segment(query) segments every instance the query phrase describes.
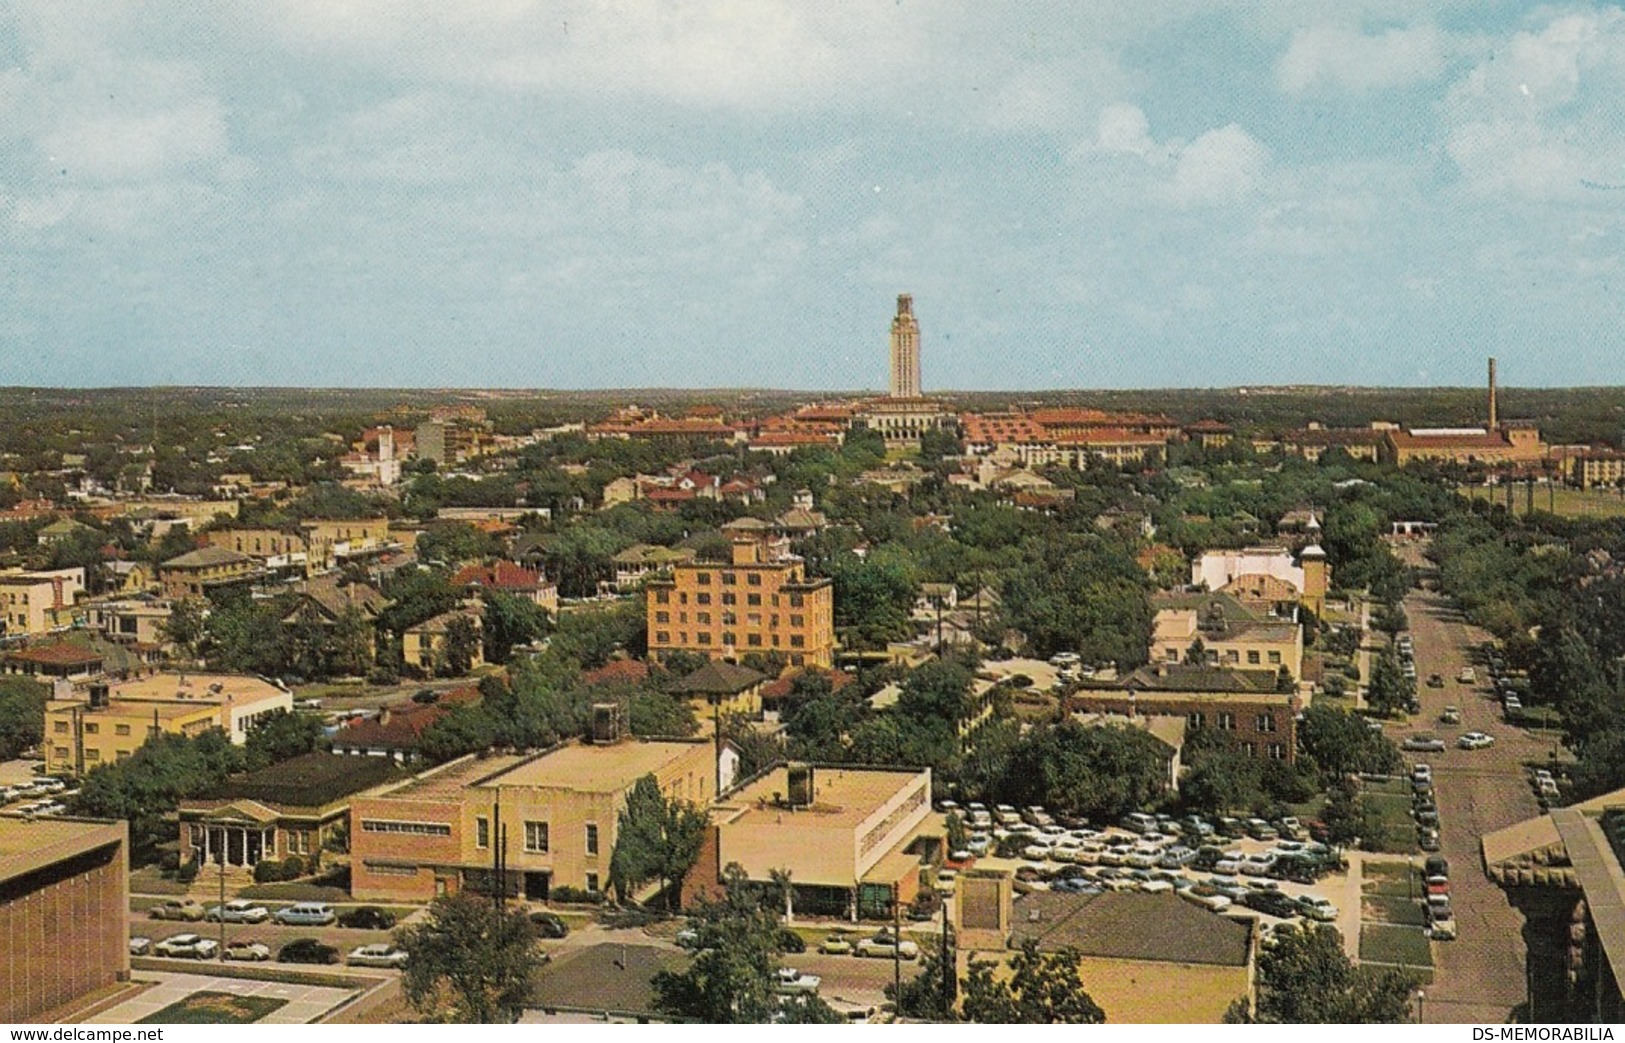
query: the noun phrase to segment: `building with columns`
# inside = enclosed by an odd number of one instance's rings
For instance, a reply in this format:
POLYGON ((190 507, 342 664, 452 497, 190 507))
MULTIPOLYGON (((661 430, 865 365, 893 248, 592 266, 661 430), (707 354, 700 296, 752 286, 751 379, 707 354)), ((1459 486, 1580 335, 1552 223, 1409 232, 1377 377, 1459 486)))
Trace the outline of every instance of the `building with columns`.
POLYGON ((897 299, 897 311, 890 328, 890 374, 889 393, 891 398, 914 399, 921 397, 920 353, 920 328, 912 310, 912 297, 908 294, 900 294, 897 299))

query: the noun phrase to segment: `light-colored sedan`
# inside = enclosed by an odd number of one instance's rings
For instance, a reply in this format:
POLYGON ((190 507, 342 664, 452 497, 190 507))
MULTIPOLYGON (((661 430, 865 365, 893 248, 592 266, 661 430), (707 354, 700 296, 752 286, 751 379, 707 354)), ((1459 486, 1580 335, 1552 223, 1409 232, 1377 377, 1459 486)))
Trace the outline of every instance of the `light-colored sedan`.
POLYGON ((863 957, 888 958, 899 956, 906 961, 918 958, 918 947, 914 942, 906 940, 899 941, 887 933, 861 939, 855 947, 856 954, 863 957))
POLYGON ((267 961, 271 959, 272 953, 268 946, 260 942, 252 940, 235 940, 227 943, 222 958, 226 960, 257 962, 267 961))
POLYGON ((129 952, 131 956, 143 956, 148 955, 151 951, 153 943, 151 939, 143 936, 134 936, 129 939, 129 952))
POLYGON ((226 902, 223 906, 218 904, 209 907, 205 913, 205 920, 212 922, 242 923, 257 924, 266 921, 271 915, 267 908, 244 899, 237 899, 226 902))
POLYGON ((819 945, 818 952, 829 955, 850 955, 853 951, 853 942, 850 935, 843 933, 835 933, 825 937, 819 945))
POLYGON ((178 958, 187 958, 201 960, 214 958, 218 951, 218 945, 216 941, 191 933, 173 935, 157 943, 153 948, 153 955, 161 957, 178 958))
POLYGON ((1462 735, 1457 742, 1458 747, 1465 750, 1475 750, 1488 748, 1494 744, 1494 738, 1486 733, 1478 732, 1469 732, 1462 735))
POLYGON ((408 953, 387 943, 376 943, 359 947, 351 951, 346 960, 347 965, 380 968, 403 968, 408 960, 408 953))
POLYGON ((816 994, 821 984, 821 977, 805 974, 794 968, 782 966, 776 973, 774 983, 774 991, 783 995, 806 994, 816 994))

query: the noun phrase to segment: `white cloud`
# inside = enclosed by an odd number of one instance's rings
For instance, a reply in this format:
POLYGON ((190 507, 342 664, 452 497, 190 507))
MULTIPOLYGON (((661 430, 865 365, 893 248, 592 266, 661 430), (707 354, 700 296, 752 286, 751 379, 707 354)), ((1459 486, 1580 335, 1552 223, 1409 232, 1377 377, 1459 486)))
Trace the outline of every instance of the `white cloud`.
POLYGON ((1096 145, 1100 151, 1112 154, 1125 154, 1146 157, 1151 156, 1158 147, 1149 134, 1149 122, 1144 112, 1135 105, 1117 104, 1105 107, 1099 115, 1096 145))
POLYGON ((1625 178, 1625 144, 1618 127, 1619 98, 1625 93, 1625 10, 1609 9, 1555 17, 1541 28, 1517 33, 1452 84, 1441 107, 1447 152, 1470 190, 1481 196, 1555 200, 1580 198, 1589 191, 1585 183, 1617 183, 1625 178))
POLYGON ((1277 80, 1283 90, 1292 95, 1301 95, 1322 87, 1357 92, 1406 86, 1432 80, 1443 74, 1447 61, 1448 39, 1431 24, 1405 28, 1392 28, 1370 36, 1343 26, 1319 26, 1295 31, 1277 66, 1277 80))
POLYGON ((1089 174, 1095 187, 1114 185, 1144 199, 1165 201, 1181 207, 1230 203, 1246 198, 1254 189, 1270 163, 1270 151, 1240 125, 1234 123, 1205 132, 1187 143, 1175 138, 1159 143, 1151 134, 1148 118, 1136 105, 1120 103, 1101 109, 1094 137, 1083 141, 1070 152, 1069 161, 1089 174))
POLYGON ((1172 180, 1167 189, 1170 198, 1181 205, 1227 202, 1242 198, 1252 191, 1262 174, 1269 158, 1267 149, 1236 123, 1200 135, 1180 152, 1172 180))
POLYGON ((227 131, 219 104, 202 99, 173 108, 127 116, 105 115, 70 115, 41 138, 39 146, 47 163, 77 179, 101 182, 149 180, 223 159, 228 151, 227 131))

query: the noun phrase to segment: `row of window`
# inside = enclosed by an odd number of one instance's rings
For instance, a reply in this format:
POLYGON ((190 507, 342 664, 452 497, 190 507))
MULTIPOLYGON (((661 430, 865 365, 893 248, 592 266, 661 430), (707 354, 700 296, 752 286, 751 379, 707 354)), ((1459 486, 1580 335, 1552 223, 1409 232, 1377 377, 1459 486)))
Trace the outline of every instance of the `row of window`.
MULTIPOLYGON (((1254 722, 1254 730, 1258 732, 1276 732, 1276 717, 1272 714, 1265 713, 1256 715, 1254 722)), ((1223 730, 1235 730, 1236 726, 1235 714, 1228 712, 1221 712, 1214 716, 1214 727, 1223 730)), ((1202 712, 1192 712, 1187 715, 1188 723, 1193 728, 1203 727, 1206 723, 1206 714, 1202 712)))
MULTIPOLYGON (((669 590, 662 589, 655 591, 654 597, 657 604, 671 604, 671 594, 669 590)), ((695 604, 709 606, 713 603, 711 593, 698 591, 695 595, 695 604)), ((737 605, 737 595, 730 592, 723 592, 720 596, 722 605, 737 605)), ((804 604, 804 594, 789 594, 790 607, 801 608, 804 604)), ((763 604, 762 595, 757 593, 747 593, 747 605, 759 606, 763 604)), ((678 594, 678 603, 682 605, 688 604, 688 596, 685 591, 678 594)), ((771 597, 771 606, 780 607, 780 596, 774 593, 771 597)))
MULTIPOLYGON (((655 631, 655 646, 668 646, 673 645, 671 631, 655 631)), ((758 633, 746 633, 746 647, 764 647, 762 635, 758 633)), ((712 634, 702 631, 694 635, 694 643, 700 646, 710 646, 712 642, 712 634)), ((737 647, 739 643, 734 632, 724 632, 721 636, 721 646, 737 647)), ((798 633, 789 635, 789 645, 793 648, 805 648, 806 644, 804 635, 798 633)), ((689 633, 680 631, 677 635, 677 645, 680 647, 689 645, 689 633)), ((771 645, 776 648, 780 646, 780 635, 774 633, 772 637, 771 645)))
POLYGON ((361 823, 362 831, 367 833, 424 835, 435 836, 451 836, 450 824, 440 823, 368 819, 363 819, 361 823))
MULTIPOLYGON (((524 825, 524 850, 528 853, 547 853, 550 849, 550 830, 548 822, 526 821, 524 825)), ((585 852, 588 856, 599 854, 599 832, 597 824, 588 822, 585 826, 584 836, 585 852)), ((490 846, 490 822, 488 818, 481 816, 476 818, 476 847, 484 849, 490 846)), ((590 891, 596 887, 589 886, 590 891)))
MULTIPOLYGON (((760 613, 746 613, 747 626, 763 626, 764 616, 760 613)), ((722 625, 738 625, 738 616, 734 612, 723 612, 720 621, 722 625)), ((712 621, 712 614, 708 612, 696 612, 694 621, 699 625, 710 625, 712 621)), ((806 617, 798 614, 793 614, 788 617, 790 627, 799 628, 805 627, 806 617)), ((656 611, 654 621, 658 624, 671 624, 671 613, 667 611, 656 611)), ((781 616, 774 614, 767 617, 767 625, 776 628, 781 625, 781 616)), ((678 622, 685 624, 689 622, 689 614, 685 612, 678 612, 678 622)))
MULTIPOLYGON (((722 585, 732 586, 738 583, 737 573, 729 571, 720 573, 722 585)), ((748 586, 762 586, 762 577, 760 573, 751 572, 746 574, 748 586)), ((696 581, 701 585, 710 585, 712 573, 701 571, 696 574, 696 581)))
MULTIPOLYGON (((1247 650, 1246 655, 1247 665, 1256 666, 1263 665, 1266 660, 1269 665, 1283 665, 1283 657, 1281 651, 1268 651, 1267 656, 1262 656, 1259 650, 1247 650)), ((1241 661, 1241 653, 1235 649, 1224 650, 1221 656, 1220 650, 1208 649, 1207 654, 1208 663, 1224 662, 1238 665, 1241 661)), ((1182 651, 1176 647, 1168 646, 1165 650, 1165 661, 1172 663, 1179 663, 1183 657, 1182 651)))

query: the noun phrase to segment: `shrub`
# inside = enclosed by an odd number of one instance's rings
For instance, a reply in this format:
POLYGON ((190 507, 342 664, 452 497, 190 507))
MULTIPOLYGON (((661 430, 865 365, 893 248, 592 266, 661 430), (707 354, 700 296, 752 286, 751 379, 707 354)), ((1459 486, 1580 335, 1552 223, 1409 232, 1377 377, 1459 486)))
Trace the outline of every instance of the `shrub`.
POLYGON ((283 879, 282 873, 283 867, 280 862, 273 860, 261 860, 254 867, 253 878, 256 883, 264 883, 275 882, 283 879))
POLYGON ((194 858, 176 868, 175 878, 180 884, 191 884, 197 877, 201 867, 198 859, 194 858))
POLYGON ((305 865, 303 860, 297 855, 290 854, 283 859, 280 864, 280 880, 287 881, 296 880, 305 874, 305 865))
POLYGON ((601 904, 604 900, 603 892, 592 892, 565 885, 554 887, 549 890, 549 901, 565 904, 601 904))

